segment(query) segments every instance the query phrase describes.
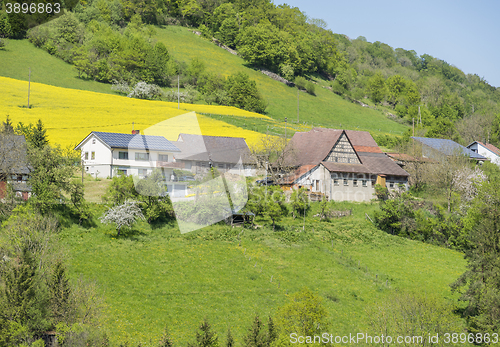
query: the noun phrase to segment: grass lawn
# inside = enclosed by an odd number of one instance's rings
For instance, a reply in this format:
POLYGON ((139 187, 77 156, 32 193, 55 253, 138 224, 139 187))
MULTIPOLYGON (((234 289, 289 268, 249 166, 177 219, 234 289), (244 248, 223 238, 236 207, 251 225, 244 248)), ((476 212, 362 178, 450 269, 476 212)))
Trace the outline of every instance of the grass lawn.
MULTIPOLYGON (((114 228, 97 223, 97 227, 88 229, 75 226, 62 231, 60 235, 70 254, 69 270, 73 278, 80 276, 97 281, 106 303, 104 325, 110 333, 112 342, 155 345, 167 324, 176 344, 183 345, 194 340, 197 327, 206 316, 223 342, 229 327, 238 344, 242 341, 254 315, 258 314, 265 320, 287 301, 287 296, 306 286, 322 297, 329 316, 331 333, 340 334, 352 333, 369 330, 367 310, 388 300, 398 291, 432 293, 443 299, 457 300, 448 287, 465 269, 464 257, 458 252, 389 235, 376 229, 372 224, 364 219, 364 212, 371 214, 378 208, 376 204, 337 203, 334 208, 341 210, 352 207, 354 215, 326 222, 312 216, 315 212, 311 210, 306 219, 304 232, 302 218, 293 219, 289 216, 280 222, 276 233, 268 227, 252 229, 231 228, 225 225, 215 225, 181 236, 175 224, 152 227, 145 223, 140 223, 117 239, 114 228), (240 247, 237 235, 243 230, 240 247)), ((263 225, 270 221, 258 220, 256 224, 263 225)))

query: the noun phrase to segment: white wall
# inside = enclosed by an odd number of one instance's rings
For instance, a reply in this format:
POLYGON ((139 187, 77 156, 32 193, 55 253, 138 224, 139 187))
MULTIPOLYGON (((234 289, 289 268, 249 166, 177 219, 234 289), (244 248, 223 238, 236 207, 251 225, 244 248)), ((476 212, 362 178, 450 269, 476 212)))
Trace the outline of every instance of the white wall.
MULTIPOLYGON (((118 169, 127 169, 127 175, 132 175, 143 176, 139 171, 147 168, 147 174, 151 173, 153 169, 157 167, 157 164, 160 154, 168 155, 168 162, 173 162, 173 153, 164 151, 149 151, 149 160, 135 160, 136 153, 148 153, 144 150, 124 149, 111 149, 93 134, 81 145, 81 153, 86 173, 93 175, 91 176, 102 178, 113 177, 118 169), (119 152, 128 152, 128 159, 119 159, 119 152), (85 152, 88 152, 88 159, 85 161, 85 152), (92 152, 95 152, 95 158, 92 160, 92 152)), ((165 167, 164 171, 168 178, 173 173, 173 169, 165 167)))
POLYGON ((487 148, 477 143, 472 144, 469 148, 475 152, 485 157, 489 158, 491 162, 495 164, 500 166, 500 157, 487 148))

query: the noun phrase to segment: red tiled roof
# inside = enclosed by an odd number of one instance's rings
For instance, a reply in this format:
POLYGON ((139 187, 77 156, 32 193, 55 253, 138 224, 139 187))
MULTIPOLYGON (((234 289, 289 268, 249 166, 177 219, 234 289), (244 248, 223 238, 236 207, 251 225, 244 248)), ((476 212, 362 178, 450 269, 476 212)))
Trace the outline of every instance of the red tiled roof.
POLYGON ((409 176, 407 172, 402 169, 393 161, 382 152, 369 132, 361 131, 345 130, 346 135, 360 159, 362 164, 345 164, 329 162, 323 162, 341 135, 345 131, 336 129, 315 128, 308 132, 297 132, 290 141, 289 145, 293 147, 294 156, 289 163, 290 166, 297 166, 300 168, 309 166, 313 167, 321 163, 330 171, 392 175, 399 176, 409 176))
POLYGON ((498 155, 500 155, 500 150, 498 148, 491 144, 485 144, 479 141, 476 142, 480 144, 481 144, 481 145, 498 155))

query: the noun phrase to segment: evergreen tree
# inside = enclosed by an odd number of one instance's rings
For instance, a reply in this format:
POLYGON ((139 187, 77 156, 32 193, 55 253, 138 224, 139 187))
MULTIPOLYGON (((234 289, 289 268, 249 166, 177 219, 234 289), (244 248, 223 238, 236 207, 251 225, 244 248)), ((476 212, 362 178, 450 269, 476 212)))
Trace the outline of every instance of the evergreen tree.
POLYGON ((56 322, 62 321, 67 317, 70 305, 70 301, 71 289, 64 265, 60 262, 57 262, 53 271, 53 273, 49 281, 49 289, 51 296, 51 312, 53 317, 55 318, 56 322))
POLYGON ((206 317, 203 322, 199 328, 202 331, 196 333, 196 342, 193 344, 189 344, 190 346, 203 347, 217 347, 219 346, 218 337, 216 333, 211 330, 211 326, 207 320, 206 317))
POLYGON ((41 148, 45 147, 48 143, 47 135, 46 134, 46 130, 43 125, 43 124, 40 118, 33 130, 31 138, 31 145, 35 148, 41 148))
POLYGON ((5 277, 4 297, 5 305, 3 312, 0 314, 5 321, 14 322, 31 332, 41 332, 49 327, 47 319, 47 296, 42 282, 41 282, 37 272, 37 263, 31 251, 25 246, 19 256, 18 264, 16 264, 9 269, 5 277))
POLYGON ((496 180, 482 185, 468 212, 465 223, 468 234, 468 240, 472 246, 466 252, 465 257, 467 261, 467 271, 451 286, 455 291, 464 288, 460 300, 468 302, 464 313, 471 333, 499 332, 500 328, 500 235, 500 209, 500 182, 496 180))
POLYGON ((172 339, 168 330, 168 326, 166 326, 165 329, 164 333, 160 341, 159 346, 160 347, 173 347, 174 345, 172 339))
POLYGON ((269 346, 277 339, 278 335, 278 333, 275 325, 271 316, 269 316, 268 322, 268 326, 267 345, 269 346))
POLYGON ((7 121, 3 122, 3 126, 2 133, 7 134, 12 134, 14 133, 14 129, 9 115, 6 116, 6 120, 7 121))
POLYGON ((228 328, 228 331, 226 341, 226 347, 233 347, 235 346, 235 342, 233 336, 232 336, 230 328, 228 328))
POLYGON ((263 328, 263 324, 257 314, 254 319, 253 323, 247 334, 244 338, 244 347, 267 347, 267 340, 265 334, 262 329, 263 328))

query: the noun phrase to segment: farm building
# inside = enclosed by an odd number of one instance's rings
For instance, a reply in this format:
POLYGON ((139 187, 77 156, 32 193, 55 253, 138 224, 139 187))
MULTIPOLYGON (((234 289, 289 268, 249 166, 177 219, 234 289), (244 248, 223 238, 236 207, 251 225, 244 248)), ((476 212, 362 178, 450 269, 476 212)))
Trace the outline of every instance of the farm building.
POLYGON ((288 164, 294 169, 293 173, 286 176, 283 181, 284 185, 295 188, 304 187, 331 200, 368 201, 375 197, 375 187, 377 183, 390 189, 397 189, 401 183, 407 189, 409 174, 382 152, 370 134, 364 131, 339 130, 333 129, 315 128, 308 132, 296 132, 288 144, 289 157, 288 164))
POLYGON ((488 160, 488 158, 483 156, 478 153, 451 140, 447 139, 442 139, 419 137, 411 137, 415 142, 421 145, 422 156, 426 158, 430 158, 438 160, 443 156, 463 155, 471 159, 476 161, 481 162, 488 160))
POLYGON ((500 151, 498 148, 491 144, 485 144, 479 141, 475 141, 473 142, 467 146, 467 148, 480 155, 489 159, 493 163, 500 166, 500 151))
POLYGON ((31 195, 31 187, 28 182, 31 170, 27 160, 26 141, 24 135, 12 135, 2 134, 0 137, 0 199, 3 199, 7 193, 7 184, 9 184, 16 196, 26 201, 31 195))
POLYGON ((176 161, 184 164, 184 170, 189 170, 196 175, 203 175, 208 172, 211 165, 221 172, 225 172, 233 168, 241 161, 244 171, 242 174, 249 176, 253 174, 251 162, 249 162, 250 156, 250 151, 246 143, 244 138, 234 137, 212 136, 185 134, 179 134, 177 141, 172 143, 182 151, 174 156, 176 161))

